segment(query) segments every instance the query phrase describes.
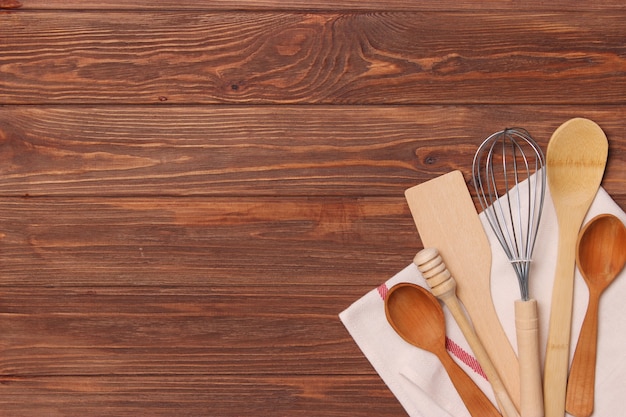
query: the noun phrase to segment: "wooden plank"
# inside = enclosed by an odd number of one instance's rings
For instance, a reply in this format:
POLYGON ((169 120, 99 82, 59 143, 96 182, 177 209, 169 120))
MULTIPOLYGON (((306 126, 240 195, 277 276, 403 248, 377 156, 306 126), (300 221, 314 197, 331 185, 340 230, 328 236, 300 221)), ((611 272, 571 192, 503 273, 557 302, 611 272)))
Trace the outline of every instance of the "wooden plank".
POLYGON ((331 198, 280 198, 146 199, 5 199, 0 202, 0 213, 2 262, 0 268, 3 285, 54 286, 116 286, 211 286, 261 284, 266 285, 315 283, 328 286, 354 284, 375 286, 408 264, 418 249, 419 241, 404 201, 400 197, 371 199, 331 198))
POLYGON ((509 126, 526 127, 545 150, 552 132, 564 121, 576 116, 587 117, 599 123, 610 140, 610 156, 603 185, 618 201, 626 198, 626 145, 622 133, 626 107, 619 106, 536 106, 253 106, 166 106, 0 106, 0 193, 4 196, 274 196, 379 196, 402 197, 405 189, 458 168, 469 181, 473 155, 480 142, 488 135, 509 126))
POLYGON ((621 34, 626 33, 626 11, 618 10, 584 13, 466 12, 318 13, 272 12, 72 12, 24 12, 0 14, 0 72, 0 104, 81 103, 191 103, 205 103, 428 104, 474 103, 479 104, 575 104, 625 104, 626 79, 622 76, 626 63, 626 47, 621 34))
POLYGON ((305 375, 352 376, 372 374, 372 369, 336 316, 365 293, 354 294, 354 289, 301 283, 297 285, 251 285, 240 287, 148 287, 134 288, 122 287, 54 288, 10 287, 3 291, 1 319, 2 341, 0 345, 0 375, 21 377, 78 375, 83 376, 114 375, 126 376, 240 375, 305 375))
POLYGON ((555 0, 548 3, 542 0, 526 0, 522 2, 509 0, 486 0, 478 2, 467 2, 452 0, 424 0, 417 2, 408 2, 404 0, 344 0, 340 2, 328 0, 291 0, 287 2, 280 0, 212 0, 208 1, 186 0, 136 0, 132 2, 120 0, 107 0, 94 3, 77 0, 0 0, 0 9, 11 9, 34 10, 40 9, 61 10, 88 10, 92 9, 133 10, 314 10, 371 10, 384 11, 395 10, 399 11, 414 10, 505 10, 513 11, 526 10, 579 10, 583 11, 592 10, 622 9, 623 3, 619 0, 606 0, 590 2, 582 2, 574 0, 555 0))
POLYGON ((97 377, 7 378, 0 379, 0 401, 3 413, 15 417, 50 416, 149 416, 218 416, 222 417, 261 416, 300 416, 349 417, 375 415, 381 417, 395 417, 406 415, 399 404, 377 375, 341 377, 313 376, 285 376, 281 377, 254 375, 239 377, 212 376, 182 377, 155 376, 151 378, 106 376, 97 377))
MULTIPOLYGON (((263 415, 270 409, 292 415, 310 415, 312 409, 327 415, 354 415, 354 407, 382 394, 385 406, 378 415, 400 409, 339 322, 336 314, 398 269, 387 260, 398 248, 386 249, 379 277, 374 272, 380 265, 368 242, 383 247, 403 233, 414 239, 414 231, 403 227, 394 231, 393 221, 403 209, 397 201, 357 199, 296 199, 290 204, 283 200, 257 198, 238 203, 228 199, 77 199, 33 199, 10 200, 1 225, 23 224, 22 232, 3 229, 2 256, 3 295, 0 305, 0 404, 11 415, 46 415, 62 409, 64 415, 124 415, 139 409, 165 415, 183 406, 186 412, 211 407, 220 415, 243 415, 249 406, 263 415), (23 260, 20 278, 7 266, 18 257, 13 244, 30 246, 36 256, 23 260), (340 259, 346 259, 354 242, 356 264, 367 265, 368 280, 352 273, 340 259), (285 284, 277 284, 273 276, 264 272, 263 259, 275 264, 272 271, 284 276, 285 284), (207 267, 217 269, 220 276, 205 269, 190 286, 183 286, 188 277, 207 267), (172 261, 170 276, 169 284, 163 280, 162 270, 172 261), (244 274, 228 271, 228 263, 238 263, 244 274), (111 287, 120 277, 129 287, 111 287), (298 258, 290 258, 305 239, 298 258), (245 395, 231 388, 240 383, 245 395), (343 269, 345 285, 336 279, 343 269), (308 264, 319 266, 315 272, 307 271, 308 264), (368 218, 378 227, 361 223, 368 218), (231 273, 239 285, 227 278, 231 273), (62 286, 70 282, 81 287, 62 286)), ((410 255, 400 261, 404 267, 410 255)))

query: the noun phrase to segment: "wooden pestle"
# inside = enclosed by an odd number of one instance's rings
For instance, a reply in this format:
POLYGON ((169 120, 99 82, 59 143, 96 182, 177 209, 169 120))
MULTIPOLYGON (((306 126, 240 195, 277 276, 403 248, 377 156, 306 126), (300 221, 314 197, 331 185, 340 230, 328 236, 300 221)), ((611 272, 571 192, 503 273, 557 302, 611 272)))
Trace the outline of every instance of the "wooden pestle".
POLYGON ((519 413, 515 407, 494 365, 464 312, 456 295, 456 282, 446 267, 437 249, 433 248, 426 248, 415 255, 414 262, 426 280, 433 294, 447 306, 464 335, 493 389, 499 409, 504 417, 519 417, 519 413))

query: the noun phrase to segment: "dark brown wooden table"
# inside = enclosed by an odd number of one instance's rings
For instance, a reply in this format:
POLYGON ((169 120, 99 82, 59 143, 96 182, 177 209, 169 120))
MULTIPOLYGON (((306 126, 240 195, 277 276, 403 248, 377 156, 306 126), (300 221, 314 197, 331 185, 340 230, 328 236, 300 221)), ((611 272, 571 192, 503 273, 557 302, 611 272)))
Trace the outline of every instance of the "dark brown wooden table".
POLYGON ((0 416, 402 416, 404 411, 354 343, 336 315, 410 262, 421 245, 403 196, 404 189, 458 168, 469 182, 472 157, 479 142, 490 133, 513 125, 527 128, 544 148, 555 128, 573 116, 589 117, 600 124, 610 140, 610 158, 602 186, 626 209, 626 11, 622 0, 574 1, 347 0, 83 1, 61 0, 0 0, 0 416))

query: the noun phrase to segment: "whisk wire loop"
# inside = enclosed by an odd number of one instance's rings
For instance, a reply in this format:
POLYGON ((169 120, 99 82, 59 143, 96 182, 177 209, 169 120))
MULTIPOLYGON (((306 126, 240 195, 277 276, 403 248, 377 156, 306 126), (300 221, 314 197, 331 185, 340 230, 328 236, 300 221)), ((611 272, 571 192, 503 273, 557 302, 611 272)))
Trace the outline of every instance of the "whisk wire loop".
POLYGON ((474 157, 472 173, 478 198, 488 222, 514 269, 518 278, 522 300, 529 300, 528 279, 532 254, 535 245, 544 199, 546 184, 544 154, 526 130, 518 128, 507 128, 488 137, 479 147, 474 157), (527 180, 527 185, 522 183, 527 180))

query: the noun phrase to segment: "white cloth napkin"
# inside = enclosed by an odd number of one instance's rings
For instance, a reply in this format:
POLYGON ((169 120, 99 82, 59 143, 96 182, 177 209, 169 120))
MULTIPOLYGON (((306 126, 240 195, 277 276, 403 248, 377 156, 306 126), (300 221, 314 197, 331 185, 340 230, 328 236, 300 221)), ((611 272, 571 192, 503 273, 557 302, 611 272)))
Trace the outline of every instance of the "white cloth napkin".
MULTIPOLYGON (((371 291, 338 315, 359 347, 411 417, 463 417, 469 414, 440 363, 433 354, 410 345, 397 335, 386 320, 383 301, 387 290, 398 282, 412 282, 429 288, 417 268, 412 263, 379 287, 371 291)), ((603 294, 600 303, 594 416, 613 416, 624 415, 623 394, 626 375, 626 268, 603 294)), ((534 254, 530 278, 530 297, 537 299, 540 324, 540 350, 544 361, 550 311, 550 305, 557 253, 558 229, 555 211, 548 190, 534 254)), ((514 301, 520 298, 517 277, 482 213, 480 217, 490 242, 493 260, 491 278, 492 298, 499 317, 512 346, 516 350, 516 340, 514 318, 514 301)), ((453 358, 477 384, 495 405, 495 397, 465 339, 448 310, 444 307, 447 329, 447 348, 453 358)), ((588 300, 588 290, 580 274, 576 269, 574 306, 570 360, 573 356, 588 300)), ((602 212, 614 214, 626 223, 626 214, 601 187, 588 213, 584 223, 602 212)))

